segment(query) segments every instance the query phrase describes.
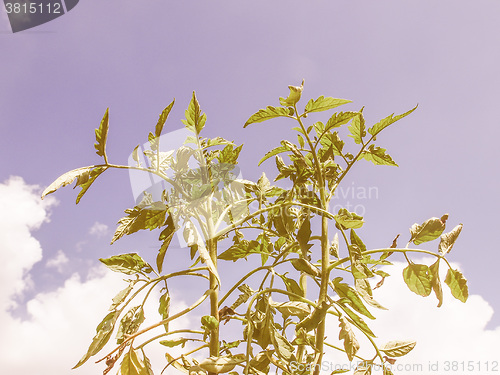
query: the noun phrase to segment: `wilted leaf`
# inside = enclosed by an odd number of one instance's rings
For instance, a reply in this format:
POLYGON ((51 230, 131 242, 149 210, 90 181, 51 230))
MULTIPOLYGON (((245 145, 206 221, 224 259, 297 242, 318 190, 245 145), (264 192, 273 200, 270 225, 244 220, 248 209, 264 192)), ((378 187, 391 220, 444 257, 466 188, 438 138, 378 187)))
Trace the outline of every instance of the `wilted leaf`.
POLYGON ((351 102, 350 100, 340 99, 329 97, 320 96, 317 100, 310 99, 305 108, 305 112, 315 112, 324 111, 335 108, 341 105, 346 104, 351 102))
POLYGON ((76 200, 76 204, 78 204, 83 196, 87 191, 100 174, 101 174, 109 167, 106 166, 102 167, 96 167, 92 169, 86 173, 77 176, 77 181, 75 187, 79 186, 83 189, 79 193, 76 200))
POLYGON ((364 222, 362 217, 356 214, 357 213, 352 213, 347 210, 343 208, 339 209, 338 214, 334 216, 335 221, 340 225, 346 228, 355 229, 361 228, 362 227, 364 222))
POLYGON ((459 224, 449 232, 441 235, 441 240, 439 244, 439 252, 441 255, 445 255, 450 252, 454 244, 462 230, 463 224, 459 224))
POLYGON ((390 357, 400 357, 405 355, 411 351, 416 345, 416 341, 390 341, 380 348, 380 350, 390 357))
POLYGON ((310 315, 300 321, 296 326, 296 330, 303 329, 307 332, 317 328, 320 323, 324 320, 330 306, 325 302, 319 305, 314 309, 310 315))
POLYGON ((346 283, 342 283, 342 277, 338 277, 333 280, 333 287, 335 291, 340 298, 345 298, 350 301, 350 305, 351 305, 353 309, 371 319, 375 319, 375 318, 366 307, 357 293, 356 290, 351 287, 346 283))
MULTIPOLYGON (((163 321, 169 317, 170 305, 170 296, 167 290, 165 293, 160 296, 159 303, 158 311, 163 321)), ((168 332, 168 322, 164 324, 165 331, 168 332)))
POLYGON ((146 262, 136 253, 131 253, 127 254, 124 254, 113 256, 110 258, 104 259, 102 258, 98 259, 110 269, 115 272, 119 272, 130 275, 142 272, 149 273, 153 271, 152 267, 146 262))
POLYGON ((123 317, 120 322, 120 325, 116 336, 117 344, 121 344, 125 340, 127 336, 135 333, 138 329, 145 319, 144 312, 142 306, 137 306, 130 309, 123 317))
MULTIPOLYGON (((285 285, 287 291, 295 294, 300 296, 304 296, 304 292, 297 282, 292 278, 289 278, 284 275, 280 275, 285 285)), ((297 300, 297 298, 292 296, 288 296, 290 300, 297 300)))
POLYGON ((245 127, 251 124, 265 121, 273 118, 280 117, 285 117, 289 116, 289 112, 287 108, 279 107, 268 106, 264 109, 261 109, 247 120, 244 126, 245 127))
POLYGON ((344 341, 344 348, 349 360, 352 361, 360 346, 351 327, 349 323, 345 317, 341 315, 339 318, 340 323, 339 326, 341 329, 339 335, 339 339, 344 341))
POLYGON ((372 337, 376 337, 364 320, 353 311, 350 309, 348 305, 344 305, 343 310, 345 312, 349 319, 348 320, 364 333, 372 337))
POLYGON ((443 302, 443 294, 440 280, 439 275, 439 258, 436 262, 429 267, 430 275, 431 273, 432 279, 431 284, 434 291, 439 302, 438 303, 437 307, 441 306, 443 302))
POLYGON ((373 361, 371 360, 369 361, 365 361, 359 362, 353 374, 354 375, 370 375, 373 365, 373 361))
POLYGON ((109 309, 109 311, 112 311, 116 309, 120 304, 124 302, 127 296, 129 295, 137 281, 136 279, 132 280, 128 280, 129 284, 126 288, 120 291, 112 300, 112 304, 109 309))
POLYGON ((292 258, 291 261, 292 265, 296 270, 300 272, 304 272, 314 277, 320 277, 321 275, 319 269, 306 260, 302 258, 292 258))
POLYGON ((293 345, 289 343, 287 339, 282 335, 274 328, 272 330, 271 340, 278 356, 282 358, 286 361, 291 361, 293 357, 294 347, 293 345))
POLYGON ((148 371, 144 363, 138 356, 135 350, 132 349, 124 355, 121 366, 121 375, 148 375, 148 371))
POLYGON ((296 316, 301 319, 307 317, 311 312, 310 306, 306 303, 297 301, 281 302, 274 302, 270 301, 270 306, 277 309, 284 317, 291 316, 296 316))
POLYGON ((366 279, 355 279, 355 286, 356 290, 361 296, 368 304, 372 306, 383 310, 387 310, 387 309, 374 299, 372 295, 372 291, 371 287, 369 283, 366 279))
POLYGON ((70 171, 65 173, 59 177, 46 188, 43 192, 41 198, 43 199, 45 196, 54 192, 60 188, 68 185, 72 183, 76 179, 81 176, 88 175, 95 166, 90 166, 88 167, 84 167, 76 169, 70 171))
POLYGON ((449 269, 445 278, 445 282, 449 287, 453 296, 457 299, 465 303, 468 298, 468 290, 467 281, 459 270, 455 270, 449 269))
POLYGON ((169 215, 166 221, 167 227, 160 233, 159 240, 163 242, 159 250, 156 260, 156 262, 159 273, 162 273, 164 259, 167 250, 170 244, 174 234, 177 228, 176 228, 171 215, 169 215))
POLYGON ((191 368, 191 371, 200 369, 207 372, 217 374, 230 372, 235 368, 237 364, 243 363, 245 360, 245 355, 229 355, 228 356, 210 357, 200 361, 198 365, 191 368))
POLYGON ((382 130, 390 125, 403 118, 412 113, 419 106, 417 105, 412 109, 400 115, 394 116, 394 114, 392 114, 375 124, 370 128, 369 127, 368 132, 374 136, 381 132, 382 130))
POLYGON ((95 134, 97 143, 94 144, 94 146, 97 151, 96 150, 97 155, 101 156, 105 156, 105 151, 107 136, 109 128, 109 109, 108 107, 105 113, 98 129, 95 129, 95 134))
POLYGON ((417 294, 425 297, 426 296, 430 295, 432 289, 431 280, 432 282, 432 277, 428 266, 419 264, 410 263, 403 271, 404 280, 410 290, 417 294))
POLYGON ((189 340, 185 338, 179 338, 177 339, 167 340, 163 340, 159 341, 160 344, 165 346, 168 347, 173 347, 181 345, 184 347, 186 342, 189 340))
POLYGON ((435 217, 431 218, 425 221, 423 224, 419 225, 415 223, 410 229, 411 237, 410 242, 412 242, 416 245, 426 242, 431 241, 437 238, 441 235, 445 228, 445 223, 447 218, 447 214, 440 218, 435 217))

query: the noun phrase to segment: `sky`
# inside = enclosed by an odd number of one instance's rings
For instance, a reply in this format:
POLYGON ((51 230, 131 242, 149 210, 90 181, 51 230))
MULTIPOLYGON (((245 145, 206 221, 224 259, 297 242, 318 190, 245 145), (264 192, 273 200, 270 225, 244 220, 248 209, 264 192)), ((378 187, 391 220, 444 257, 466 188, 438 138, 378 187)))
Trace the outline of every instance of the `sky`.
MULTIPOLYGON (((40 194, 53 180, 68 170, 101 162, 94 149, 94 132, 108 106, 111 111, 107 153, 113 162, 125 164, 134 147, 145 142, 162 109, 176 97, 176 103, 164 131, 177 131, 194 89, 207 117, 206 136, 221 136, 244 145, 240 165, 243 177, 255 181, 263 171, 270 177, 277 176, 272 162, 256 167, 264 152, 293 134, 287 121, 271 121, 242 128, 249 115, 268 105, 279 105, 278 97, 288 95, 287 86, 305 81, 303 101, 323 95, 353 100, 342 110, 363 110, 368 125, 392 113, 402 113, 419 104, 415 113, 384 131, 377 141, 399 163, 399 168, 359 163, 345 182, 339 204, 351 204, 363 212, 367 224, 359 232, 369 248, 387 247, 398 232, 405 241, 410 225, 449 213, 448 229, 463 222, 463 230, 448 259, 467 276, 471 298, 465 305, 448 297, 439 310, 433 297, 424 299, 407 290, 401 278, 402 263, 396 263, 389 271, 392 275, 376 297, 391 310, 377 313, 376 327, 381 339, 414 338, 419 342, 412 357, 400 362, 426 365, 413 373, 430 374, 437 372, 427 364, 434 360, 442 371, 447 361, 500 361, 500 299, 496 285, 500 257, 496 240, 499 184, 496 140, 500 133, 496 107, 500 99, 500 32, 497 20, 500 4, 494 1, 327 1, 179 2, 151 1, 147 3, 111 0, 104 2, 81 1, 71 12, 36 28, 12 34, 3 7, 0 12, 0 253, 4 261, 0 265, 0 362, 8 374, 90 374, 103 369, 91 363, 69 371, 84 353, 112 297, 123 285, 122 277, 99 266, 98 259, 125 252, 139 252, 147 259, 155 259, 157 233, 142 233, 109 245, 117 221, 134 202, 129 176, 114 170, 100 177, 78 205, 74 205, 77 192, 67 187, 41 201, 40 194), (366 198, 351 193, 371 188, 374 193, 366 198)), ((178 244, 167 257, 172 260, 184 251, 178 244)), ((183 294, 176 307, 186 306, 192 296, 183 294)), ((325 116, 317 113, 310 121, 324 120, 325 116)), ((436 242, 427 247, 436 251, 436 242)), ((400 368, 396 373, 412 373, 400 368)), ((486 373, 484 368, 473 373, 486 373)))

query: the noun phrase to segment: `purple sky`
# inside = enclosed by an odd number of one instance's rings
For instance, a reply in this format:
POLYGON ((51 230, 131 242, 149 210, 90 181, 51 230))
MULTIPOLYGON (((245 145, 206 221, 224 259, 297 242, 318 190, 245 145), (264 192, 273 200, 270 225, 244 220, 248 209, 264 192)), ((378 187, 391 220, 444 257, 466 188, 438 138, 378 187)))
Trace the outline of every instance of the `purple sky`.
MULTIPOLYGON (((94 131, 108 106, 110 110, 108 153, 111 161, 124 164, 135 146, 146 141, 147 133, 153 129, 160 112, 175 96, 176 104, 165 129, 179 129, 193 89, 208 117, 206 135, 224 137, 244 144, 240 166, 245 179, 257 179, 264 170, 270 178, 276 175, 273 161, 258 169, 257 162, 266 151, 291 135, 291 122, 271 121, 242 128, 249 116, 266 105, 278 105, 278 97, 288 95, 287 84, 299 85, 305 77, 304 100, 324 95, 354 100, 342 109, 357 110, 363 107, 369 125, 394 112, 402 113, 419 104, 415 113, 383 132, 378 141, 401 167, 397 168, 360 163, 346 181, 346 186, 377 187, 379 198, 353 202, 364 206, 367 224, 360 233, 371 249, 388 245, 398 232, 406 241, 411 224, 449 212, 448 229, 462 222, 465 227, 449 258, 461 265, 469 282, 470 294, 480 294, 497 311, 488 327, 500 326, 500 300, 496 280, 500 258, 496 236, 499 205, 498 153, 500 86, 500 34, 498 1, 266 1, 129 2, 115 1, 82 1, 71 12, 51 22, 26 32, 11 34, 3 9, 0 14, 0 183, 12 176, 20 176, 29 184, 45 187, 66 170, 101 162, 94 151, 94 131)), ((112 171, 102 176, 76 207, 74 203, 77 193, 66 187, 55 194, 60 204, 52 209, 51 221, 34 234, 44 248, 44 257, 51 258, 62 248, 70 262, 60 274, 36 264, 31 276, 36 286, 27 294, 53 290, 78 270, 82 275, 103 256, 155 246, 157 233, 149 233, 108 246, 111 233, 104 237, 88 236, 89 228, 97 221, 113 228, 125 209, 133 204, 128 174, 112 171)), ((327 114, 310 115, 309 121, 325 120, 327 114)), ((437 244, 431 243, 428 248, 434 250, 437 244)))

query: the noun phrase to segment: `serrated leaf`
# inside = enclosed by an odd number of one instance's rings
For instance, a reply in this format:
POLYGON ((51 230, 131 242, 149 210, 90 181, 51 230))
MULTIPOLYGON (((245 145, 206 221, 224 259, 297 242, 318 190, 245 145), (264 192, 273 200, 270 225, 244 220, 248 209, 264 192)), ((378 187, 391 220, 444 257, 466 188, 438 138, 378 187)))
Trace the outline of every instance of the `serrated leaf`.
POLYGON ((339 318, 339 322, 340 322, 339 326, 341 329, 339 335, 339 339, 344 341, 344 348, 349 360, 352 361, 360 346, 351 327, 349 323, 345 317, 341 315, 339 318))
POLYGON ((409 353, 416 345, 416 341, 390 341, 379 349, 385 354, 390 357, 400 357, 405 355, 409 353))
POLYGON ((337 98, 320 96, 317 100, 310 99, 305 108, 305 112, 315 112, 324 111, 338 107, 338 106, 346 104, 351 102, 350 100, 340 99, 337 98))
POLYGON ((419 264, 410 263, 403 271, 403 277, 405 282, 411 291, 415 293, 424 297, 430 295, 432 289, 431 280, 432 282, 432 277, 428 266, 419 264))
POLYGON ((411 236, 410 241, 417 245, 426 242, 431 241, 437 238, 441 235, 445 228, 445 220, 442 219, 448 216, 444 215, 441 219, 436 217, 431 218, 425 221, 423 224, 419 225, 415 223, 410 229, 411 236))
MULTIPOLYGON (((159 303, 158 311, 163 321, 169 317, 170 307, 170 296, 167 290, 165 293, 160 296, 159 303)), ((164 324, 165 331, 168 332, 168 322, 164 324)))
POLYGON ((387 310, 387 308, 386 308, 373 298, 372 291, 371 287, 369 283, 366 279, 355 279, 355 288, 356 290, 363 299, 366 302, 371 306, 378 308, 378 309, 387 310))
POLYGON ((266 153, 263 158, 259 161, 258 165, 261 165, 263 162, 271 157, 283 152, 290 151, 290 149, 286 146, 279 146, 266 153))
POLYGON ((368 129, 368 132, 374 136, 375 136, 388 126, 405 117, 413 112, 419 106, 417 105, 412 109, 400 115, 394 116, 394 114, 392 114, 383 119, 368 129))
POLYGON ((243 127, 245 127, 251 124, 265 121, 273 118, 282 117, 289 117, 289 112, 287 108, 279 107, 268 106, 264 109, 261 109, 256 113, 251 116, 246 122, 243 127))
POLYGON ((334 113, 329 119, 325 125, 325 127, 324 131, 329 131, 334 128, 340 127, 348 122, 352 119, 356 118, 359 114, 358 112, 337 112, 339 113, 334 113))
POLYGON ((157 138, 160 137, 165 123, 172 109, 175 102, 175 98, 162 112, 159 117, 157 124, 155 128, 155 134, 157 138))
POLYGON ((356 144, 363 144, 363 137, 366 136, 366 132, 365 121, 362 112, 362 108, 358 116, 353 118, 351 125, 348 128, 351 134, 348 136, 353 138, 356 144))
POLYGON ((441 306, 443 302, 443 294, 440 280, 439 275, 439 263, 440 259, 439 259, 429 267, 429 270, 432 277, 431 286, 434 291, 439 302, 438 303, 437 307, 441 307, 441 306))
POLYGON ((75 169, 67 172, 60 176, 45 189, 42 194, 41 198, 42 200, 45 196, 54 192, 60 188, 69 185, 79 177, 89 173, 96 166, 89 166, 75 169))
POLYGON ((333 280, 333 288, 337 294, 341 298, 345 298, 350 301, 350 306, 356 311, 366 316, 371 319, 375 319, 375 318, 366 307, 357 293, 356 290, 351 287, 346 283, 342 283, 342 277, 338 277, 333 280))
POLYGON ((372 144, 365 150, 360 157, 373 162, 376 165, 381 165, 398 166, 394 161, 390 155, 386 154, 386 149, 376 146, 372 144))
POLYGON ((193 90, 192 98, 189 105, 187 110, 185 111, 185 115, 186 119, 181 121, 185 124, 187 129, 196 134, 199 134, 204 127, 206 120, 206 114, 203 113, 200 107, 200 105, 197 99, 194 91, 193 90))
POLYGON ((96 334, 93 339, 91 344, 87 352, 83 357, 73 368, 74 369, 80 366, 86 362, 90 357, 96 354, 104 347, 111 337, 113 330, 115 324, 118 318, 120 311, 115 310, 106 315, 106 316, 96 328, 96 334))
POLYGON ((216 329, 219 325, 219 321, 213 316, 209 315, 204 315, 206 316, 202 316, 201 321, 202 327, 203 327, 208 330, 212 330, 216 329))
POLYGON ((353 228, 350 232, 350 237, 351 245, 356 245, 361 251, 362 252, 366 251, 366 246, 361 239, 356 233, 353 228))
POLYGON ((130 275, 142 272, 149 273, 153 271, 152 267, 146 262, 136 253, 130 253, 128 254, 124 254, 113 256, 110 258, 105 259, 101 258, 99 260, 110 269, 115 272, 119 272, 130 275))
POLYGON ((284 317, 291 316, 296 316, 302 319, 309 315, 311 312, 310 306, 306 303, 298 301, 276 302, 270 301, 270 306, 278 310, 284 317))
POLYGON ((247 285, 243 284, 238 287, 238 290, 242 292, 238 297, 234 303, 230 307, 233 311, 242 304, 246 302, 255 292, 247 285))
POLYGON ((125 210, 126 216, 119 220, 118 225, 111 242, 112 244, 125 235, 129 235, 138 231, 147 229, 152 230, 161 227, 165 221, 165 217, 168 209, 166 205, 161 202, 155 202, 145 207, 137 206, 132 209, 125 210))
POLYGON ((320 142, 326 149, 331 148, 335 156, 336 155, 342 155, 343 145, 344 147, 344 141, 341 140, 338 135, 338 131, 333 133, 328 133, 323 136, 320 141, 320 142))
POLYGON ((130 351, 125 354, 121 364, 120 372, 121 370, 121 375, 148 375, 148 371, 144 363, 138 356, 135 350, 131 349, 130 351))
POLYGON ((254 240, 250 241, 242 241, 239 243, 232 246, 227 250, 222 253, 218 256, 218 259, 230 261, 234 262, 239 259, 244 258, 251 254, 262 254, 266 253, 262 249, 261 244, 257 241, 254 240))
POLYGON ((449 232, 441 235, 441 240, 438 247, 440 255, 445 255, 450 252, 453 246, 462 230, 463 224, 459 224, 449 232))
POLYGON ((457 299, 465 303, 468 298, 468 290, 467 281, 463 275, 459 270, 455 270, 449 269, 445 278, 445 282, 449 287, 453 296, 457 299))
POLYGON ((101 156, 105 156, 105 151, 107 136, 109 128, 109 108, 107 108, 102 120, 98 129, 95 129, 96 142, 94 145, 97 155, 101 156))
POLYGON ((102 167, 97 167, 92 169, 87 173, 82 174, 77 177, 77 181, 75 187, 80 186, 82 189, 77 196, 76 203, 77 205, 83 196, 87 191, 96 179, 109 167, 104 166, 102 167))
POLYGON ((272 342, 278 356, 286 361, 291 361, 293 357, 294 347, 286 338, 282 335, 273 327, 271 331, 272 331, 271 338, 272 342))

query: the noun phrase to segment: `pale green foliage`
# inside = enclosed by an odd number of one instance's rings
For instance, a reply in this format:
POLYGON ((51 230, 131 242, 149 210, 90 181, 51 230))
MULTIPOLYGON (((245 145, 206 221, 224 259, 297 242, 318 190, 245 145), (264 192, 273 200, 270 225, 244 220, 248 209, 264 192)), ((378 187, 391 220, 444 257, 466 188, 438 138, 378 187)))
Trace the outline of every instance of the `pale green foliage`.
POLYGON ((151 167, 140 166, 137 146, 132 153, 136 166, 122 166, 109 163, 105 152, 110 118, 107 110, 96 133, 96 151, 104 159, 104 163, 70 171, 58 178, 43 193, 43 197, 75 181, 82 189, 78 195, 77 203, 99 175, 109 168, 134 169, 157 175, 170 184, 157 202, 149 193, 119 221, 112 242, 141 230, 159 230, 159 243, 155 265, 149 264, 138 253, 120 254, 100 261, 112 270, 129 276, 128 285, 113 298, 110 311, 98 326, 96 334, 85 356, 77 363, 77 368, 99 352, 116 331, 116 348, 102 358, 106 361, 105 375, 120 361, 120 375, 150 375, 154 372, 144 350, 153 342, 159 343, 165 351, 165 370, 194 374, 318 374, 325 345, 344 352, 349 360, 360 359, 354 374, 370 374, 374 364, 381 362, 384 375, 393 374, 387 364, 410 352, 417 344, 413 341, 392 341, 380 346, 374 333, 365 319, 375 320, 373 309, 386 309, 374 298, 373 290, 382 286, 389 273, 379 268, 393 264, 387 259, 394 254, 402 254, 408 263, 402 276, 410 291, 426 297, 434 292, 441 307, 443 294, 439 273, 440 263, 449 268, 445 281, 455 298, 465 302, 468 296, 467 282, 460 271, 452 269, 445 256, 453 247, 462 229, 462 223, 443 235, 448 216, 434 217, 412 226, 406 248, 397 248, 397 235, 389 248, 369 249, 357 231, 367 224, 361 216, 344 208, 330 213, 329 204, 337 189, 353 166, 364 159, 376 165, 398 166, 385 149, 374 143, 385 128, 413 112, 416 107, 400 115, 390 115, 367 129, 362 110, 332 113, 325 123, 318 121, 306 126, 304 122, 309 113, 326 111, 347 104, 349 100, 321 96, 309 100, 301 112, 298 107, 304 88, 304 80, 300 86, 290 86, 290 96, 279 99, 281 106, 268 106, 249 117, 243 127, 279 117, 295 120, 297 145, 287 139, 264 155, 259 164, 274 157, 278 172, 274 180, 288 179, 293 187, 287 189, 274 185, 264 173, 256 182, 236 179, 234 172, 242 147, 220 137, 210 139, 200 136, 207 121, 194 92, 183 121, 190 134, 182 147, 175 151, 161 152, 160 137, 175 100, 161 112, 155 128, 148 136, 150 150, 143 151, 151 167), (172 315, 169 281, 178 277, 190 277, 199 281, 203 292, 198 300, 185 309, 172 315), (174 235, 181 227, 193 264, 163 263, 174 235), (225 275, 219 275, 218 261, 235 261, 243 277, 233 285, 225 285, 225 275), (168 323, 195 310, 203 311, 200 325, 172 331, 168 323), (159 314, 157 323, 144 328, 144 305, 150 300, 155 289, 161 295, 154 300, 159 314), (326 334, 327 317, 333 315, 339 321, 338 336, 343 343, 342 349, 327 341, 336 335, 326 334), (365 336, 373 346, 373 357, 363 358, 357 354, 360 348, 359 335, 365 336), (437 259, 432 265, 416 264, 407 257, 413 253, 431 255, 437 259), (417 245, 439 239, 438 252, 409 248, 410 243, 417 245), (226 323, 232 331, 240 332, 240 337, 231 343, 224 340, 226 323), (262 266, 245 270, 245 259, 257 258, 262 266), (347 124, 351 139, 342 139, 337 129, 347 124), (205 350, 205 360, 198 361, 190 355, 205 350), (299 372, 292 363, 308 364, 306 372, 299 372), (145 341, 143 334, 156 329, 157 335, 145 341), (183 355, 173 356, 173 348, 183 351, 183 355), (375 277, 382 277, 373 288, 375 277))

